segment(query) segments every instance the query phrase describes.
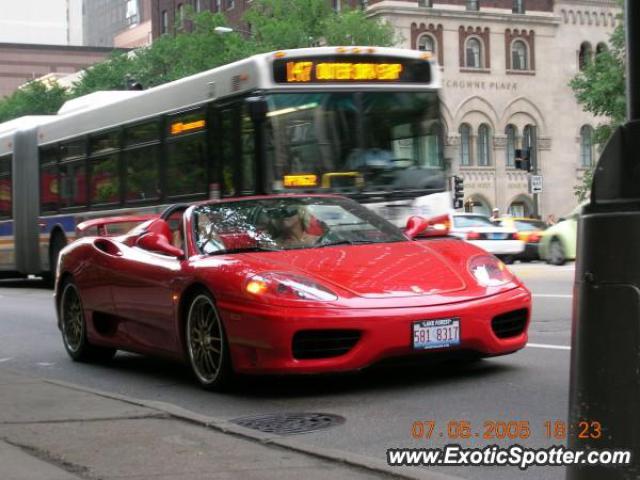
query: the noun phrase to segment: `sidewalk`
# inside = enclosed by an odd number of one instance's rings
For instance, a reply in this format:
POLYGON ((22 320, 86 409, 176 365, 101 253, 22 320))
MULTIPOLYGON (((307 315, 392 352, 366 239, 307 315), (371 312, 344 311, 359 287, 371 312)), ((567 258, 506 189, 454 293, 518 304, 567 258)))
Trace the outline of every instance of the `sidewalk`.
POLYGON ((434 480, 452 478, 417 470, 393 469, 381 463, 354 455, 337 458, 330 451, 306 452, 293 437, 278 437, 282 440, 235 426, 223 427, 176 408, 148 403, 93 391, 71 385, 34 378, 0 368, 0 475, 3 480, 61 480, 134 478, 138 480, 157 479, 203 480, 216 479, 345 479, 420 478, 434 480))

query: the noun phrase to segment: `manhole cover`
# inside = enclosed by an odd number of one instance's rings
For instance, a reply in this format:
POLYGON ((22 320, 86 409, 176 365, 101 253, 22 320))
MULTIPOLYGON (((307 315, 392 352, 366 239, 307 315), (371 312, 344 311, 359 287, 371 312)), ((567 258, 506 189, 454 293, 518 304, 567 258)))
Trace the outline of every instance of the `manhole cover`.
POLYGON ((283 435, 290 435, 311 432, 342 424, 345 422, 345 418, 337 415, 318 413, 283 413, 285 414, 264 415, 238 418, 230 421, 233 423, 248 428, 267 433, 273 433, 283 435))

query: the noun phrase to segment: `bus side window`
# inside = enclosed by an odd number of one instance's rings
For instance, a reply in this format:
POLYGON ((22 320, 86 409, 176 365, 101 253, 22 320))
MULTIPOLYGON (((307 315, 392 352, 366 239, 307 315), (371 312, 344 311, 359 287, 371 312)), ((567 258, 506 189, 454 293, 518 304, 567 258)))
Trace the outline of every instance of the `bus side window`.
POLYGON ((58 211, 59 205, 59 189, 57 148, 54 147, 40 150, 40 205, 41 213, 54 213, 58 211))
POLYGON ((0 159, 0 219, 12 218, 12 156, 7 156, 0 159))
POLYGON ((256 192, 255 183, 255 139, 254 126, 245 105, 243 108, 242 120, 242 137, 241 141, 242 155, 242 194, 252 194, 256 192))
POLYGON ((222 147, 222 191, 224 197, 255 194, 255 151, 254 128, 246 106, 241 102, 220 110, 220 121, 221 129, 220 136, 222 147))

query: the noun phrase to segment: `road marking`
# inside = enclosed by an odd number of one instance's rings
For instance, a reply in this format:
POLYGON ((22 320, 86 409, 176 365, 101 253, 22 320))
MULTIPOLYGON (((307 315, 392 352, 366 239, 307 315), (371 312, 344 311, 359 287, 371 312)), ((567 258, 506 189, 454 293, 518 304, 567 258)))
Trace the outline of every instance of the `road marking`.
POLYGON ((55 364, 56 363, 44 362, 37 362, 36 364, 37 366, 46 367, 54 366, 55 364))
POLYGON ((0 363, 6 362, 11 360, 14 358, 12 357, 7 357, 5 358, 0 358, 0 363))
POLYGON ((546 349, 568 350, 572 350, 570 346, 555 345, 547 344, 527 343, 527 347, 546 349))
POLYGON ((539 298, 569 298, 569 299, 573 298, 573 295, 569 294, 534 294, 531 296, 539 298))

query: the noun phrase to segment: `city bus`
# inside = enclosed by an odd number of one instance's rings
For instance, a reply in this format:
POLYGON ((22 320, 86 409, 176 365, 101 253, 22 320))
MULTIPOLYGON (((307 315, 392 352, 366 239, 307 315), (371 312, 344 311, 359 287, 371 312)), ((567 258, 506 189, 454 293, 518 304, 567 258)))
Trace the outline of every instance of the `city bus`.
POLYGON ((442 204, 446 175, 443 156, 443 132, 439 98, 440 70, 427 53, 393 48, 352 47, 318 47, 261 54, 147 90, 97 92, 68 101, 56 115, 27 117, 0 124, 0 276, 54 275, 59 251, 75 238, 78 223, 95 217, 155 214, 167 205, 216 198, 273 193, 334 192, 354 198, 398 222, 437 196, 442 204))

